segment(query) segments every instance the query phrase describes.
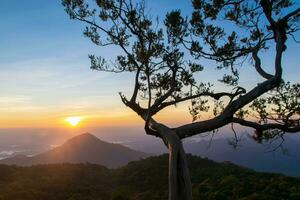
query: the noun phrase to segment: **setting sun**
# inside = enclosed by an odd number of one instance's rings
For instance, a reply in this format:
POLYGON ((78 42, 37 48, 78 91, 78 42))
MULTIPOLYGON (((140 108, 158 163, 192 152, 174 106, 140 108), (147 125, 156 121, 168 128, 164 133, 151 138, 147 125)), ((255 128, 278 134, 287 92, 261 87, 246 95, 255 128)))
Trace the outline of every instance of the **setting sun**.
POLYGON ((72 117, 65 118, 67 119, 64 121, 68 122, 71 126, 77 126, 78 124, 81 120, 81 118, 76 116, 74 116, 72 117))

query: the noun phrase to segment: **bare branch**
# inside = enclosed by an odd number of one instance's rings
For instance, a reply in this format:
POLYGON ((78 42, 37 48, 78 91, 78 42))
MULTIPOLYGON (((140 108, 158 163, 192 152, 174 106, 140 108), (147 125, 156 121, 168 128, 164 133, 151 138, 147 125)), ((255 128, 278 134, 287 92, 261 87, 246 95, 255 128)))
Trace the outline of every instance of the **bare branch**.
POLYGON ((281 20, 286 21, 288 21, 290 18, 300 14, 300 8, 297 9, 291 12, 284 16, 281 20))
POLYGON ((238 90, 237 92, 233 93, 222 92, 218 93, 208 92, 201 92, 203 93, 193 95, 178 99, 171 101, 161 103, 157 109, 154 109, 152 113, 153 114, 154 114, 163 109, 169 106, 175 105, 182 102, 193 99, 201 97, 210 97, 216 100, 218 100, 222 97, 227 96, 231 98, 229 99, 232 99, 237 96, 242 94, 246 91, 242 90, 238 90))
POLYGON ((252 57, 255 63, 254 64, 256 70, 260 75, 266 79, 271 79, 273 76, 270 74, 264 71, 261 66, 261 60, 258 56, 258 49, 257 47, 254 51, 253 49, 252 56, 252 57))
POLYGON ((255 122, 249 121, 242 119, 238 118, 234 118, 233 117, 232 122, 240 124, 240 125, 250 127, 260 131, 262 131, 276 129, 284 131, 284 132, 295 133, 300 131, 300 125, 294 126, 289 126, 286 124, 270 123, 264 124, 260 124, 255 122))
POLYGON ((135 84, 133 94, 130 101, 132 102, 136 102, 137 96, 139 89, 140 85, 139 87, 139 80, 140 70, 142 69, 138 68, 137 69, 135 79, 135 84))

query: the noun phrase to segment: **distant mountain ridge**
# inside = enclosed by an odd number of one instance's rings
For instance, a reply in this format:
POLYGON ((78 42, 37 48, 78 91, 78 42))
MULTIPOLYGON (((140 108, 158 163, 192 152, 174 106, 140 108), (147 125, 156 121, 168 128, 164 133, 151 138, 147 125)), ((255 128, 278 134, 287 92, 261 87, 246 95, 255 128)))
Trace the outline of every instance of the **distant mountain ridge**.
POLYGON ((110 168, 114 168, 126 165, 130 161, 138 160, 147 156, 147 154, 139 151, 133 150, 127 147, 123 146, 119 144, 108 143, 101 140, 95 136, 89 133, 85 133, 71 138, 62 145, 46 152, 31 157, 23 155, 17 155, 6 159, 0 160, 0 164, 27 166, 42 164, 67 163, 90 163, 103 165, 110 168))
POLYGON ((208 158, 218 162, 229 161, 238 165, 264 172, 282 173, 291 176, 300 176, 300 159, 299 142, 287 137, 286 137, 282 147, 284 149, 278 149, 275 151, 274 149, 275 143, 273 147, 267 144, 259 144, 254 141, 250 139, 245 140, 240 142, 240 146, 236 149, 229 145, 227 139, 219 139, 213 140, 209 148, 209 141, 205 140, 198 142, 190 142, 185 145, 186 152, 191 153, 195 155, 208 158))
MULTIPOLYGON (((229 161, 235 164, 263 172, 282 173, 289 176, 296 176, 300 177, 300 151, 299 147, 300 141, 299 133, 298 135, 287 135, 284 137, 284 141, 281 148, 274 150, 281 141, 280 140, 274 141, 271 143, 265 142, 261 144, 246 136, 238 143, 238 147, 236 149, 227 142, 232 138, 216 138, 211 141, 208 139, 202 137, 184 140, 183 142, 186 153, 190 153, 202 157, 206 157, 212 160, 219 162, 229 161)), ((126 143, 126 145, 136 150, 137 150, 152 154, 159 155, 168 152, 161 141, 151 139, 142 141, 126 143)))

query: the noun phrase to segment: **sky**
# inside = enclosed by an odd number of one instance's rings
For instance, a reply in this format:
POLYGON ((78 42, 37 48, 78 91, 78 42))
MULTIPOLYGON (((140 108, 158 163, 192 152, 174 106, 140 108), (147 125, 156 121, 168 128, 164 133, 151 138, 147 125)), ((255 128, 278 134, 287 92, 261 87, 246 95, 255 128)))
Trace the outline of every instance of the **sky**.
MULTIPOLYGON (((118 92, 128 94, 132 91, 133 77, 127 74, 113 74, 91 71, 88 55, 93 54, 109 57, 116 54, 117 48, 97 48, 82 33, 84 25, 79 22, 70 20, 63 8, 59 0, 28 0, 24 1, 16 0, 2 0, 0 8, 0 22, 2 29, 0 33, 0 116, 0 129, 41 128, 68 128, 65 119, 71 116, 82 116, 81 128, 88 127, 143 127, 142 121, 131 111, 121 103, 118 92)), ((299 80, 300 69, 298 65, 299 44, 288 41, 288 50, 284 58, 285 71, 283 75, 294 82, 299 80)), ((175 8, 180 8, 184 14, 190 11, 190 3, 179 0, 166 0, 162 1, 147 1, 152 15, 160 15, 175 8)), ((191 121, 186 104, 175 109, 163 111, 159 119, 170 124, 179 124, 191 121)), ((241 74, 247 77, 242 84, 247 85, 253 85, 260 80, 251 69, 245 69, 241 74)), ((216 70, 212 69, 206 71, 206 75, 201 77, 203 80, 215 78, 216 70)), ((271 56, 265 56, 262 61, 272 67, 271 56)))

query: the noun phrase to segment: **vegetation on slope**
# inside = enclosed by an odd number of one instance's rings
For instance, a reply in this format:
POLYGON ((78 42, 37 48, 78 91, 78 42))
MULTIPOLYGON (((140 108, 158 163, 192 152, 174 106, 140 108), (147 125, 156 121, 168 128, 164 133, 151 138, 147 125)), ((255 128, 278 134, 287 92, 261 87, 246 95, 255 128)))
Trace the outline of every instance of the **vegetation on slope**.
MULTIPOLYGON (((129 163, 126 167, 111 170, 101 166, 92 164, 64 164, 40 165, 29 167, 21 167, 0 165, 0 200, 37 200, 41 199, 46 200, 163 200, 167 199, 167 177, 168 159, 167 155, 163 155, 129 163)), ((285 199, 292 200, 296 200, 300 199, 300 179, 288 177, 281 175, 264 173, 260 173, 233 165, 228 163, 216 163, 212 161, 193 156, 188 156, 192 178, 194 199, 219 200, 281 200, 285 199)))

